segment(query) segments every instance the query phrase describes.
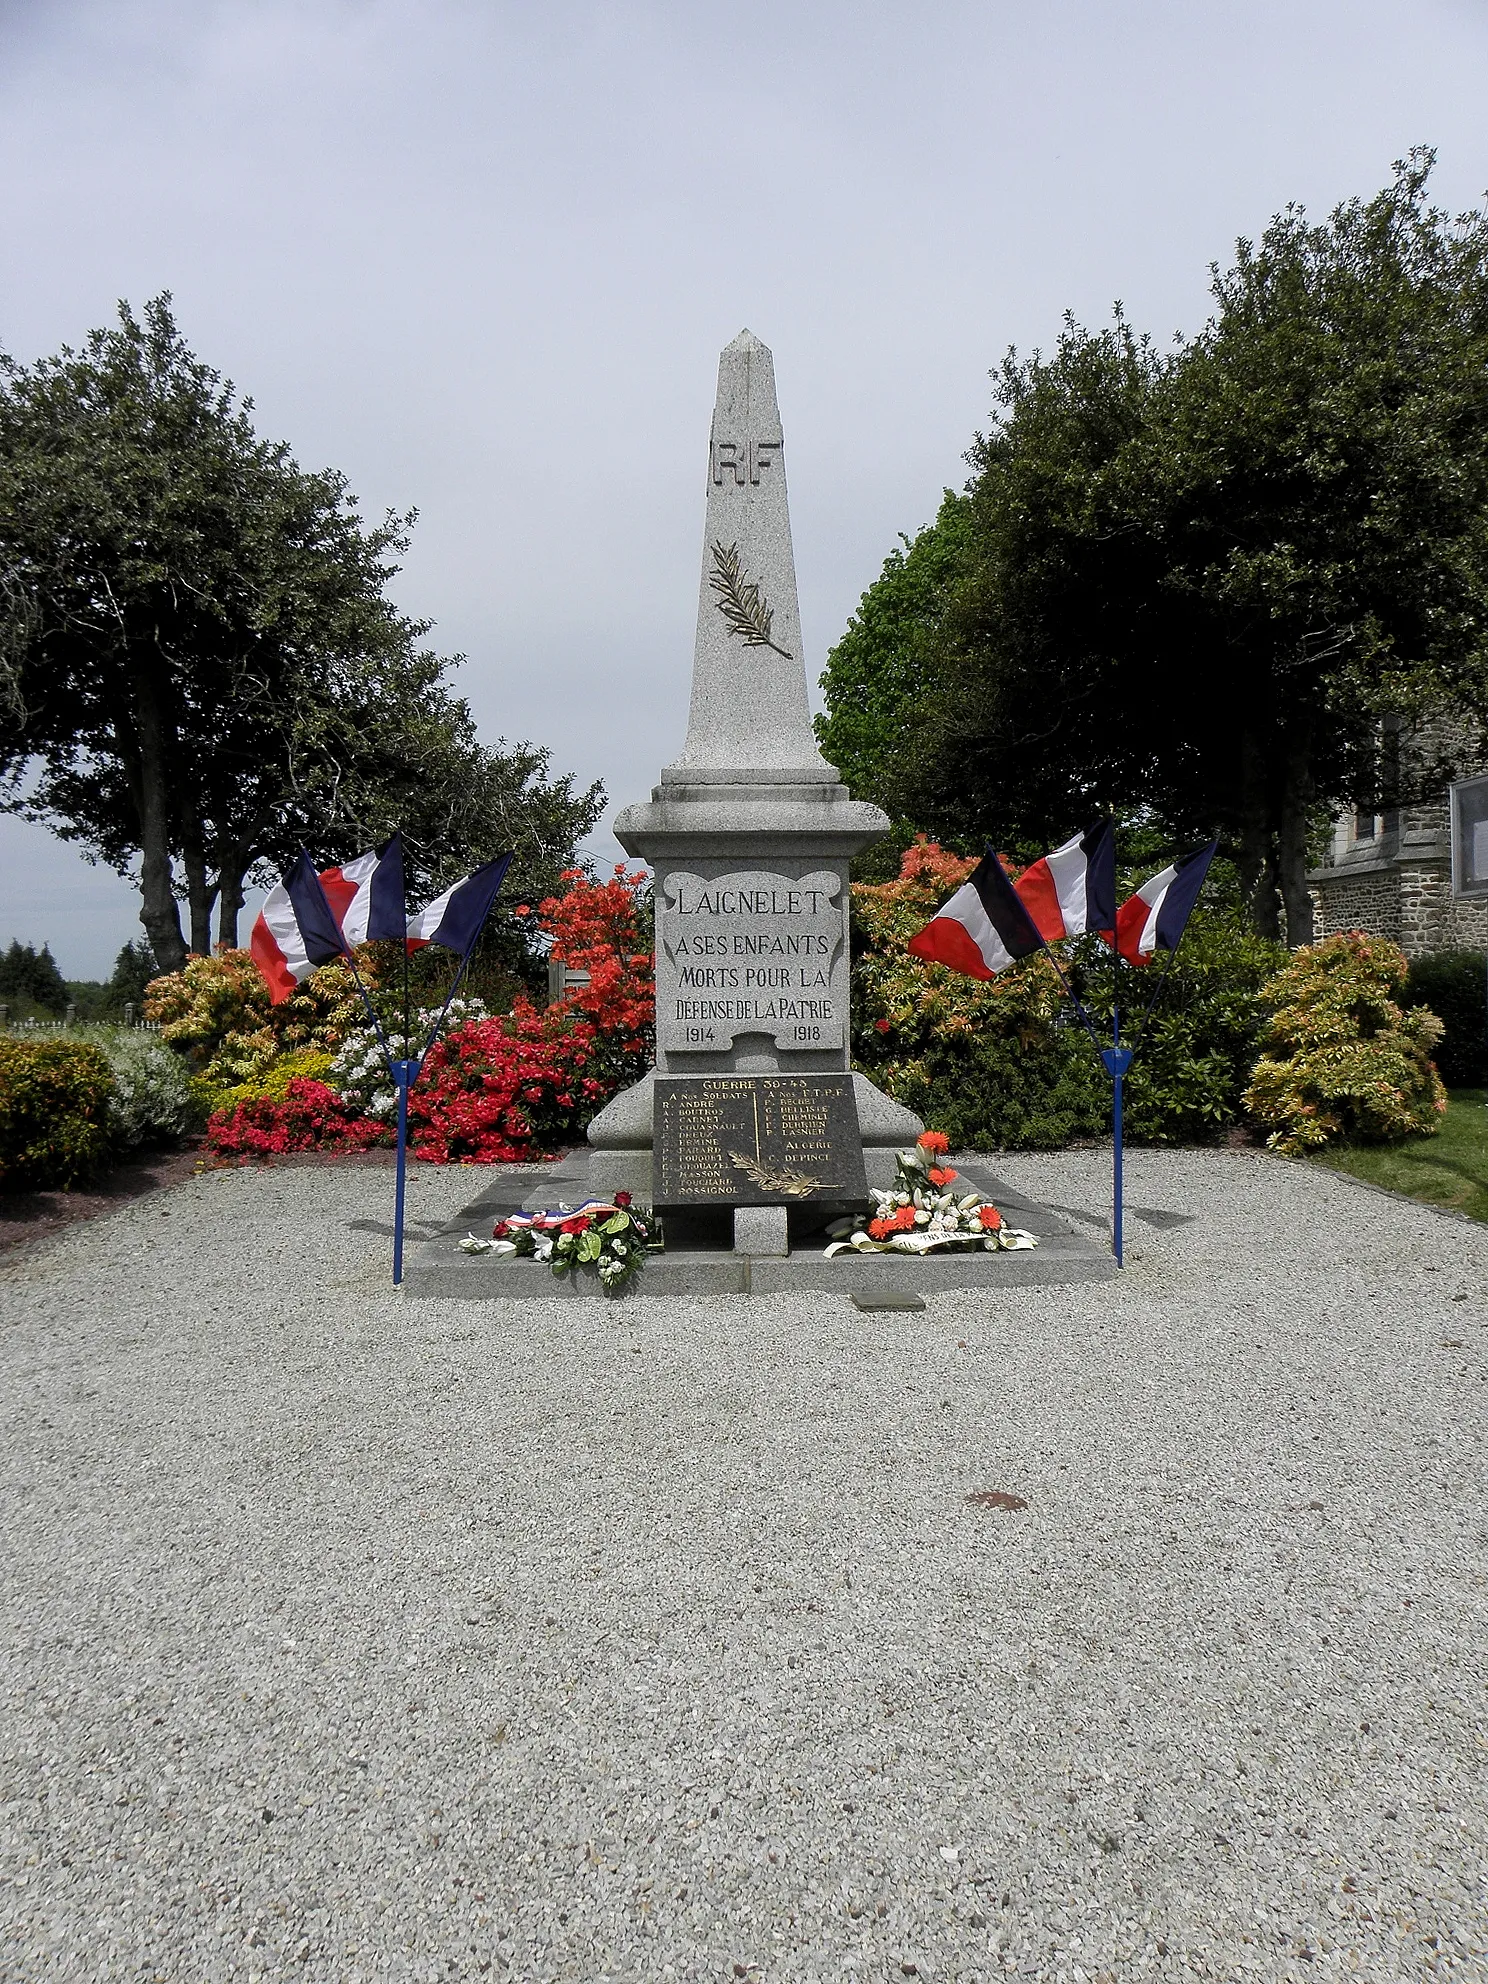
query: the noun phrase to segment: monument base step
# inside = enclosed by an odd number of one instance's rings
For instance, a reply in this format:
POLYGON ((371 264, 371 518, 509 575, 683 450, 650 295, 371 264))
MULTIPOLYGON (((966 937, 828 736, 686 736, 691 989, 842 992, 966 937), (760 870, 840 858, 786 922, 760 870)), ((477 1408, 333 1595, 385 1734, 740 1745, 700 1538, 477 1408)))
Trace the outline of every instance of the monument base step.
POLYGON ((436 1236, 408 1243, 403 1287, 411 1296, 485 1300, 598 1299, 833 1291, 846 1294, 879 1290, 926 1294, 959 1290, 1063 1285, 1106 1280, 1118 1272, 1109 1250, 1086 1235, 1061 1213, 1022 1196, 978 1164, 958 1167, 968 1186, 998 1204, 1009 1224, 1035 1233, 1040 1244, 1031 1250, 959 1252, 921 1256, 845 1253, 826 1259, 823 1240, 813 1236, 784 1257, 754 1255, 685 1240, 649 1257, 640 1275, 619 1298, 607 1297, 596 1275, 583 1271, 558 1277, 536 1260, 462 1252, 457 1243, 468 1233, 488 1238, 495 1220, 520 1210, 533 1211, 580 1203, 588 1195, 589 1152, 579 1149, 531 1182, 534 1188, 519 1198, 516 1188, 529 1179, 497 1179, 436 1236))

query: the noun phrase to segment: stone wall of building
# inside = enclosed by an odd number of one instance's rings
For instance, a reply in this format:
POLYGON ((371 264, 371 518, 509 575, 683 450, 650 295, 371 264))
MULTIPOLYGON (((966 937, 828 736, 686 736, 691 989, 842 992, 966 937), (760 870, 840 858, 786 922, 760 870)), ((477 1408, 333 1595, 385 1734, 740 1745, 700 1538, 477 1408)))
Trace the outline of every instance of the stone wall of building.
MULTIPOLYGON (((1488 900, 1454 898, 1451 891, 1450 806, 1445 792, 1440 798, 1380 817, 1372 837, 1359 839, 1351 815, 1340 816, 1323 866, 1309 875, 1316 911, 1316 933, 1319 938, 1352 928, 1399 943, 1409 958, 1442 949, 1488 949, 1488 900)), ((1434 729, 1431 739, 1442 741, 1434 729)))
POLYGON ((1380 860, 1343 860, 1310 876, 1316 911, 1316 933, 1319 938, 1346 930, 1358 930, 1399 943, 1409 958, 1444 949, 1488 949, 1488 901, 1454 898, 1451 892, 1450 861, 1445 845, 1447 840, 1446 808, 1413 808, 1405 818, 1398 851, 1380 860), (1432 852, 1417 854, 1410 842, 1434 847, 1432 852))

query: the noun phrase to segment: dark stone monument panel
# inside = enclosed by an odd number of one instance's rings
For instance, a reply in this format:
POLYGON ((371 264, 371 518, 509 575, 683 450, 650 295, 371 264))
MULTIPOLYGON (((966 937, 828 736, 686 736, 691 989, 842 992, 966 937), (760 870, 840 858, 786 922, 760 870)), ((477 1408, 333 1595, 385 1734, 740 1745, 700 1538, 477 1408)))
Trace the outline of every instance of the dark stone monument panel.
POLYGON ((654 1110, 654 1202, 658 1207, 780 1205, 866 1200, 867 1186, 851 1075, 831 1074, 800 1076, 740 1074, 656 1079, 654 1110))

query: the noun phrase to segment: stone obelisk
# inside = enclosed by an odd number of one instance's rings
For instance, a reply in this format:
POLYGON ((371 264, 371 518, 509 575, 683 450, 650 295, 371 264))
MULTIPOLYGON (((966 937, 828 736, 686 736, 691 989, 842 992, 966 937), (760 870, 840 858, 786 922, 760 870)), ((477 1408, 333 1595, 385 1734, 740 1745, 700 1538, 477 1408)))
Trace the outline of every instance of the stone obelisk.
MULTIPOLYGON (((736 1073, 837 1074, 849 1069, 848 860, 887 831, 888 819, 875 805, 854 801, 817 748, 808 702, 786 488, 786 460, 770 350, 746 329, 722 353, 708 450, 705 528, 688 730, 682 754, 664 769, 648 803, 626 807, 614 822, 616 839, 655 870, 657 1015, 655 1071, 671 1078, 736 1073)), ((652 1075, 615 1097, 590 1126, 590 1190, 605 1193, 623 1188, 651 1201, 652 1075)), ((870 1185, 891 1182, 894 1150, 919 1134, 919 1121, 858 1074, 853 1081, 870 1185)))

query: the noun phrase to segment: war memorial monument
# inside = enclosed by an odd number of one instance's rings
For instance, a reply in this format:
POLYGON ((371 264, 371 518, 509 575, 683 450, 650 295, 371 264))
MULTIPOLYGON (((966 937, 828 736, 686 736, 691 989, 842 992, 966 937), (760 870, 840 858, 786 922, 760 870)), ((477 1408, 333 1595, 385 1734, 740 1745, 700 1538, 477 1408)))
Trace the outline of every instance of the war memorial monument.
MULTIPOLYGON (((587 1146, 544 1174, 524 1201, 507 1181, 466 1209, 447 1232, 488 1231, 490 1217, 626 1192, 663 1215, 668 1251, 647 1263, 643 1285, 652 1294, 810 1287, 925 1289, 1104 1278, 1108 1259, 1065 1220, 978 1173, 967 1178, 1040 1238, 1036 1252, 823 1258, 826 1225, 894 1181, 896 1154, 926 1126, 850 1067, 849 862, 890 824, 878 807, 854 799, 819 751, 810 715, 787 499, 785 452, 770 349, 746 329, 722 352, 707 455, 706 518, 686 743, 645 802, 623 808, 613 826, 621 846, 655 873, 656 1066, 593 1118, 587 1146)), ((591 1277, 554 1278, 539 1264, 453 1255, 444 1234, 420 1249, 409 1279, 416 1294, 584 1293, 591 1277)))

